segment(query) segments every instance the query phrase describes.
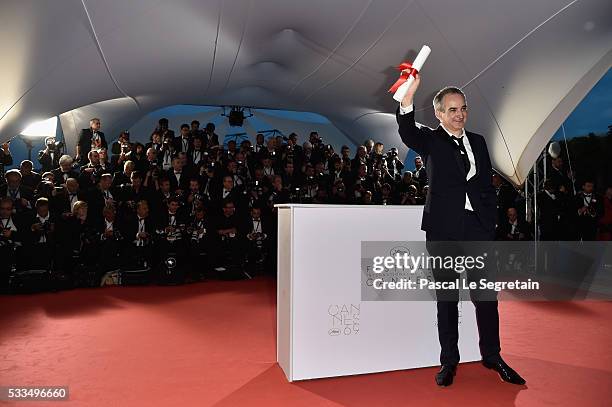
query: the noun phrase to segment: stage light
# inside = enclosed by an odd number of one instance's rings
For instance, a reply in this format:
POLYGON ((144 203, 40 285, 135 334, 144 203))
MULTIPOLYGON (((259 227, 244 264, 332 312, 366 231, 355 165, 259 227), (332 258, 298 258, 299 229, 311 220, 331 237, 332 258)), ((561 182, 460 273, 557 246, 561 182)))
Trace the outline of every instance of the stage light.
POLYGON ((229 114, 225 111, 228 107, 224 106, 222 116, 228 117, 229 126, 234 127, 242 127, 246 118, 254 116, 250 108, 241 107, 237 106, 231 106, 229 114), (245 114, 245 109, 248 110, 248 114, 245 114))
POLYGON ((34 138, 42 138, 50 136, 55 136, 57 127, 57 115, 50 118, 42 121, 32 123, 26 127, 20 134, 27 137, 34 138))
POLYGON ((230 127, 231 126, 243 127, 244 117, 244 113, 242 109, 235 107, 230 111, 228 118, 230 127))

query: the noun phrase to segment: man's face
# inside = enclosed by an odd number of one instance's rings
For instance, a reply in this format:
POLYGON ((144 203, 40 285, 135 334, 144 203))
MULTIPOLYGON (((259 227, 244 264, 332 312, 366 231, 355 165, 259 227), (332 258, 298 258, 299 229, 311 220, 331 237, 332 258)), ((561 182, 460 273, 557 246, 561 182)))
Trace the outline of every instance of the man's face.
POLYGON ((507 211, 507 215, 510 222, 512 222, 516 221, 517 217, 517 212, 515 208, 509 208, 507 211))
POLYGON ((588 194, 592 193, 594 188, 594 184, 591 182, 585 182, 583 186, 583 191, 588 194))
POLYGON ((286 166, 286 173, 288 174, 292 174, 294 170, 294 166, 293 163, 287 163, 286 166))
POLYGON ((149 210, 148 206, 149 205, 143 204, 137 206, 137 214, 140 218, 144 218, 148 216, 149 210))
POLYGON ((194 192, 197 192, 199 189, 199 185, 198 181, 194 180, 190 180, 189 189, 194 192))
POLYGON ((251 214, 253 218, 254 219, 259 219, 261 215, 261 210, 258 208, 254 208, 251 210, 251 214))
POLYGON ((232 174, 235 174, 237 170, 237 165, 235 161, 230 161, 228 164, 228 172, 232 174))
POLYGON ((20 177, 14 174, 12 174, 5 178, 10 189, 18 189, 20 185, 20 181, 21 181, 20 177))
POLYGON ((181 132, 181 136, 186 138, 187 136, 188 138, 189 132, 189 128, 185 127, 182 127, 180 131, 181 132))
POLYGON ((27 163, 23 163, 21 166, 20 171, 23 175, 28 175, 31 173, 32 169, 32 168, 31 164, 27 163))
POLYGON ((71 169, 72 163, 68 161, 65 161, 60 164, 61 169, 63 172, 67 172, 71 169))
POLYGON ((334 167, 335 171, 340 171, 342 167, 342 162, 338 161, 334 162, 334 167))
POLYGON ((453 134, 459 134, 464 127, 467 119, 467 108, 465 100, 461 94, 447 94, 442 98, 442 103, 444 111, 442 112, 435 109, 435 115, 444 127, 453 134))
POLYGON ((99 120, 94 120, 90 123, 92 131, 99 131, 101 127, 101 124, 99 120))
POLYGON ((223 181, 223 185, 224 189, 229 190, 231 190, 233 187, 233 179, 230 177, 224 177, 223 181))
POLYGON ((106 190, 109 189, 112 183, 112 178, 110 177, 104 177, 100 179, 100 186, 102 190, 106 190))
POLYGON ((191 123, 191 130, 194 132, 199 130, 199 123, 191 123))
POLYGON ((170 191, 170 182, 166 180, 162 182, 161 181, 160 188, 162 191, 162 192, 166 193, 170 191))
POLYGON ((69 178, 66 183, 66 187, 70 194, 71 193, 77 193, 79 187, 77 179, 69 178))
POLYGON ((233 215, 235 210, 235 209, 234 205, 230 203, 231 204, 226 204, 223 208, 223 212, 224 216, 228 217, 233 215))
POLYGON ((182 159, 178 157, 177 157, 173 159, 172 164, 174 170, 177 171, 181 171, 182 167, 182 159))
POLYGON ((98 158, 99 162, 106 162, 107 160, 107 154, 106 150, 101 150, 98 155, 98 158))
POLYGON ((202 140, 198 137, 196 138, 194 138, 193 143, 195 148, 197 149, 201 148, 202 144, 202 140))
POLYGON ((156 157, 156 152, 153 148, 149 148, 146 154, 148 162, 149 161, 155 161, 156 157))
POLYGON ((423 165, 422 160, 421 158, 416 158, 415 161, 415 166, 416 168, 420 168, 423 165))
POLYGON ((276 176, 273 181, 273 186, 278 189, 282 189, 282 178, 280 176, 276 176))
POLYGON ((344 158, 348 158, 350 154, 350 149, 346 148, 343 148, 341 151, 342 157, 344 158))
POLYGON ((7 218, 11 217, 13 207, 12 203, 7 201, 8 202, 2 202, 0 205, 0 217, 4 219, 9 219, 7 218))
POLYGON ((99 164, 100 160, 100 157, 98 152, 93 152, 91 153, 91 157, 90 159, 91 163, 95 165, 99 164))
POLYGON ((263 144, 264 142, 264 136, 261 134, 257 134, 256 139, 256 143, 259 144, 263 144))
POLYGON ((36 210, 37 214, 41 217, 43 218, 47 216, 49 213, 49 209, 48 205, 41 205, 36 208, 36 210))
POLYGON ((133 186, 133 187, 138 188, 141 186, 142 182, 142 178, 138 177, 131 176, 131 182, 133 186))
POLYGON ((177 209, 178 211, 179 203, 176 201, 170 201, 168 204, 169 211, 172 213, 176 213, 177 209))

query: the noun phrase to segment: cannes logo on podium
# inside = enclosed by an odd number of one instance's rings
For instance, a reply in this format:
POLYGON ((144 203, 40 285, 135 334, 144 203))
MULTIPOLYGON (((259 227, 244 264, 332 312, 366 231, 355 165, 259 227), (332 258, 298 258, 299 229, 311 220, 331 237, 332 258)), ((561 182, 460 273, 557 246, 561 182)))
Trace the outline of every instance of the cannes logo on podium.
POLYGON ((330 322, 331 326, 328 332, 329 336, 346 336, 356 334, 359 332, 360 312, 360 304, 354 304, 331 304, 328 308, 328 314, 330 317, 330 322))

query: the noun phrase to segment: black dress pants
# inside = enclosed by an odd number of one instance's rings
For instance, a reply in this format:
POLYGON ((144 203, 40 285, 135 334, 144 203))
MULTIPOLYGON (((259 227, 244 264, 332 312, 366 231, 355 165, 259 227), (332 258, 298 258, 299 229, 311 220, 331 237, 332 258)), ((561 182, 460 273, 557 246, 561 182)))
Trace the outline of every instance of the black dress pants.
MULTIPOLYGON (((439 340, 441 348, 440 359, 441 364, 457 365, 460 360, 458 345, 458 306, 459 294, 458 290, 440 290, 437 297, 437 324, 439 340)), ((479 347, 482 359, 492 361, 499 358, 500 349, 498 304, 496 300, 479 301, 477 292, 470 291, 471 299, 475 307, 476 317, 479 335, 479 347)), ((462 219, 458 220, 457 227, 462 228, 463 241, 494 241, 494 235, 483 228, 478 216, 474 212, 466 210, 462 219)), ((439 236, 427 232, 427 247, 430 255, 461 255, 460 251, 464 251, 466 246, 459 244, 453 245, 447 236, 439 236)), ((451 278, 455 280, 455 276, 447 270, 441 271, 434 269, 434 277, 436 281, 451 278)))

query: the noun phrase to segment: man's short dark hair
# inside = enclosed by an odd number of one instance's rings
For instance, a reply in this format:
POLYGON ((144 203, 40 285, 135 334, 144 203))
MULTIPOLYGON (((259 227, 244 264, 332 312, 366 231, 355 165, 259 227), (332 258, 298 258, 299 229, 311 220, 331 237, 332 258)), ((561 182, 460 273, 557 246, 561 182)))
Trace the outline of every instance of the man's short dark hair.
POLYGON ((38 198, 35 203, 35 208, 38 208, 44 206, 49 206, 49 201, 47 198, 43 197, 39 198, 38 198))
POLYGON ((190 126, 188 124, 184 123, 180 126, 181 131, 184 128, 189 130, 190 128, 190 126))
POLYGON ((442 112, 444 112, 443 97, 449 94, 457 94, 463 96, 465 102, 467 103, 467 99, 465 94, 460 88, 453 86, 447 86, 438 91, 433 100, 433 105, 435 110, 442 112))

